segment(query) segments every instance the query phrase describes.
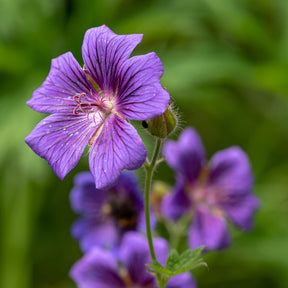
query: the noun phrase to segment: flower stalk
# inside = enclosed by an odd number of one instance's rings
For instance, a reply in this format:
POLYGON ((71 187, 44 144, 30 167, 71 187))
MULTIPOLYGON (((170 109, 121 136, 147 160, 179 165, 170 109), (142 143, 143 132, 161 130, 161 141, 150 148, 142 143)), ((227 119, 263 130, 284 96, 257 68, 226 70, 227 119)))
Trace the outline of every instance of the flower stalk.
MULTIPOLYGON (((158 160, 161 149, 162 144, 162 140, 156 137, 156 141, 154 151, 151 162, 146 161, 144 167, 146 171, 145 190, 145 210, 146 230, 147 236, 152 262, 157 262, 157 260, 153 244, 153 243, 150 218, 150 196, 151 184, 155 168, 158 164, 157 160, 158 160)), ((161 276, 157 273, 157 278, 158 284, 160 288, 164 288, 165 287, 161 280, 161 276)))

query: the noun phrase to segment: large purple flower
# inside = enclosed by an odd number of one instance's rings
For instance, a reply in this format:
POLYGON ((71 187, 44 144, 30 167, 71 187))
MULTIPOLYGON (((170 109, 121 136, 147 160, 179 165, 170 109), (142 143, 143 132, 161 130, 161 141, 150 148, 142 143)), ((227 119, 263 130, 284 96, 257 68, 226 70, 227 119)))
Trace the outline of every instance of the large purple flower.
POLYGON ((76 166, 87 144, 90 146, 89 165, 98 189, 112 184, 119 176, 122 169, 132 170, 140 168, 144 162, 147 154, 145 147, 135 129, 126 119, 135 120, 144 120, 153 118, 165 112, 170 96, 162 87, 159 80, 163 73, 162 63, 155 53, 151 53, 139 56, 129 57, 135 47, 142 40, 142 35, 117 35, 104 25, 100 27, 89 29, 85 35, 82 50, 85 69, 82 69, 70 51, 52 60, 51 69, 48 76, 40 88, 33 93, 32 97, 27 103, 30 107, 39 112, 52 114, 40 122, 25 140, 34 152, 46 160, 58 177, 63 179, 68 172, 76 166))
POLYGON ((124 234, 128 231, 145 231, 145 226, 144 203, 143 194, 140 190, 138 184, 138 180, 135 174, 128 171, 121 173, 117 183, 110 188, 105 190, 96 189, 93 177, 90 172, 82 172, 76 175, 74 179, 74 186, 70 194, 70 200, 73 211, 81 215, 72 227, 72 235, 80 241, 81 249, 85 252, 98 246, 113 249, 117 249, 124 234))
POLYGON ((163 213, 166 217, 176 220, 186 213, 190 213, 193 218, 189 231, 188 240, 191 247, 194 248, 205 244, 207 250, 221 249, 229 245, 230 239, 226 222, 226 217, 241 229, 248 230, 252 228, 254 215, 259 206, 259 201, 252 192, 254 179, 248 157, 241 148, 235 146, 218 152, 213 156, 209 163, 206 162, 205 153, 205 149, 199 136, 195 130, 191 128, 186 128, 182 133, 178 141, 167 141, 163 149, 168 164, 175 170, 176 176, 176 182, 175 190, 165 198, 162 204, 163 213))
MULTIPOLYGON (((71 278, 76 282, 79 288, 153 288, 157 288, 158 286, 154 275, 150 274, 147 270, 145 264, 150 262, 150 255, 147 241, 142 235, 135 232, 130 232, 125 235, 120 248, 119 259, 120 264, 119 266, 113 254, 100 249, 95 249, 90 251, 72 267, 70 274, 71 278)), ((188 272, 171 278, 165 288, 195 288, 196 286, 195 281, 188 272)), ((168 247, 167 242, 163 239, 158 238, 154 239, 154 244, 159 263, 164 264, 168 255, 168 247)))

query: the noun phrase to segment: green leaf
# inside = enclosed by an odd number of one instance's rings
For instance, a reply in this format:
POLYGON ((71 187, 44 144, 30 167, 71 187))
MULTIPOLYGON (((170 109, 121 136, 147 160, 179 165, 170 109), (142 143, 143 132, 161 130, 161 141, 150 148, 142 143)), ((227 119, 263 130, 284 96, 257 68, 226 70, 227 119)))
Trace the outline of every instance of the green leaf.
POLYGON ((179 260, 179 255, 178 253, 174 248, 170 253, 167 259, 166 264, 166 268, 170 270, 171 271, 173 271, 175 266, 175 264, 176 266, 179 260))
POLYGON ((194 250, 187 250, 184 252, 179 256, 178 253, 174 250, 171 251, 166 263, 167 269, 168 269, 173 272, 175 272, 179 270, 180 269, 186 269, 191 270, 203 265, 207 265, 200 257, 201 253, 204 248, 204 246, 202 246, 194 250))
POLYGON ((207 265, 200 256, 204 246, 202 246, 194 250, 187 250, 180 255, 178 253, 175 249, 171 250, 166 263, 166 269, 157 261, 153 261, 153 264, 145 264, 149 267, 148 271, 154 274, 159 274, 167 280, 171 277, 185 272, 191 270, 195 269, 201 266, 207 267, 207 265))
POLYGON ((203 261, 203 259, 199 259, 199 260, 194 262, 193 265, 184 267, 181 268, 176 270, 177 271, 173 271, 173 276, 183 273, 190 270, 193 270, 199 267, 203 266, 208 267, 206 262, 203 261))
POLYGON ((173 276, 173 273, 169 270, 165 268, 160 265, 160 266, 152 264, 145 264, 149 267, 153 269, 154 270, 149 269, 149 272, 151 272, 155 274, 159 273, 160 274, 165 275, 171 277, 169 276, 173 276))

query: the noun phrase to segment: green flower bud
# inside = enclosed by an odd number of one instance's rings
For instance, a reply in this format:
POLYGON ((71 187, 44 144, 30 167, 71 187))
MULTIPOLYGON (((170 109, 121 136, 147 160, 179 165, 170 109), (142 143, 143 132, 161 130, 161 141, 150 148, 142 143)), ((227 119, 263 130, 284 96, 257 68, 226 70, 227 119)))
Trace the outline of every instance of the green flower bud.
POLYGON ((142 122, 143 127, 146 128, 146 131, 153 136, 163 139, 167 138, 171 133, 173 133, 177 126, 177 118, 174 112, 172 111, 171 104, 169 104, 165 112, 161 115, 155 118, 145 121, 142 122))

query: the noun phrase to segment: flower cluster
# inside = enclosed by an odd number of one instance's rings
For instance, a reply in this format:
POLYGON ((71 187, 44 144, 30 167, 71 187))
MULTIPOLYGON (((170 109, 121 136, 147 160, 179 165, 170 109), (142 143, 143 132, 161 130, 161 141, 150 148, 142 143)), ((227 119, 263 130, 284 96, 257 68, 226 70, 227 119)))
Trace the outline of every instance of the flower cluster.
MULTIPOLYGON (((70 200, 72 209, 82 216, 72 225, 72 234, 80 243, 82 250, 85 254, 83 258, 76 262, 72 268, 70 275, 80 288, 109 287, 122 288, 126 287, 145 288, 158 288, 155 276, 148 272, 145 264, 150 263, 150 257, 148 244, 145 238, 141 232, 145 231, 143 195, 139 189, 138 180, 135 174, 131 172, 122 172, 117 183, 113 186, 106 190, 100 190, 95 188, 94 180, 92 175, 89 171, 78 173, 74 178, 74 186, 70 193, 70 200)), ((196 288, 196 283, 190 273, 186 272, 170 279, 166 287, 171 288, 181 287, 186 288, 196 288)), ((167 259, 169 252, 168 242, 162 238, 155 238, 154 243, 157 254, 158 261, 164 265, 167 259)), ((152 224, 155 228, 155 221, 152 214, 152 224)))
MULTIPOLYGON (((246 231, 252 229, 254 215, 259 206, 259 201, 253 193, 254 177, 248 157, 240 147, 232 147, 218 152, 207 162, 205 155, 205 150, 197 131, 192 128, 186 128, 181 134, 178 141, 168 140, 163 147, 164 158, 159 157, 163 142, 176 129, 178 121, 170 104, 170 96, 160 83, 163 72, 162 64, 156 53, 130 57, 133 50, 141 41, 143 35, 117 35, 104 25, 100 27, 90 29, 86 32, 82 48, 84 68, 81 67, 70 52, 53 59, 50 72, 43 84, 33 94, 32 99, 27 102, 30 107, 39 112, 52 114, 39 123, 25 140, 34 152, 46 160, 58 177, 62 179, 75 167, 88 144, 89 162, 90 172, 82 172, 76 175, 70 197, 71 206, 75 213, 80 215, 72 227, 72 236, 80 242, 80 246, 85 255, 72 267, 70 276, 80 288, 179 288, 196 288, 196 283, 189 270, 207 264, 199 256, 203 248, 197 248, 205 245, 205 251, 223 249, 231 243, 228 229, 227 220, 246 231), (184 216, 189 218, 187 245, 193 249, 184 251, 186 247, 181 247, 181 255, 175 250, 169 252, 167 239, 161 238, 161 221, 168 223, 177 222, 184 216), (151 200, 157 207, 154 212, 155 217, 150 215, 149 196, 152 177, 156 166, 164 160, 175 172, 175 185, 171 192, 163 191, 151 200), (151 162, 147 157, 147 151, 135 128, 128 120, 140 120, 150 135, 157 139, 151 162), (146 170, 145 199, 135 174, 126 170, 134 170, 143 166, 146 170), (152 233, 158 235, 153 242, 152 233), (144 236, 146 232, 148 243, 144 236)), ((162 190, 167 190, 167 186, 163 185, 162 190)))

